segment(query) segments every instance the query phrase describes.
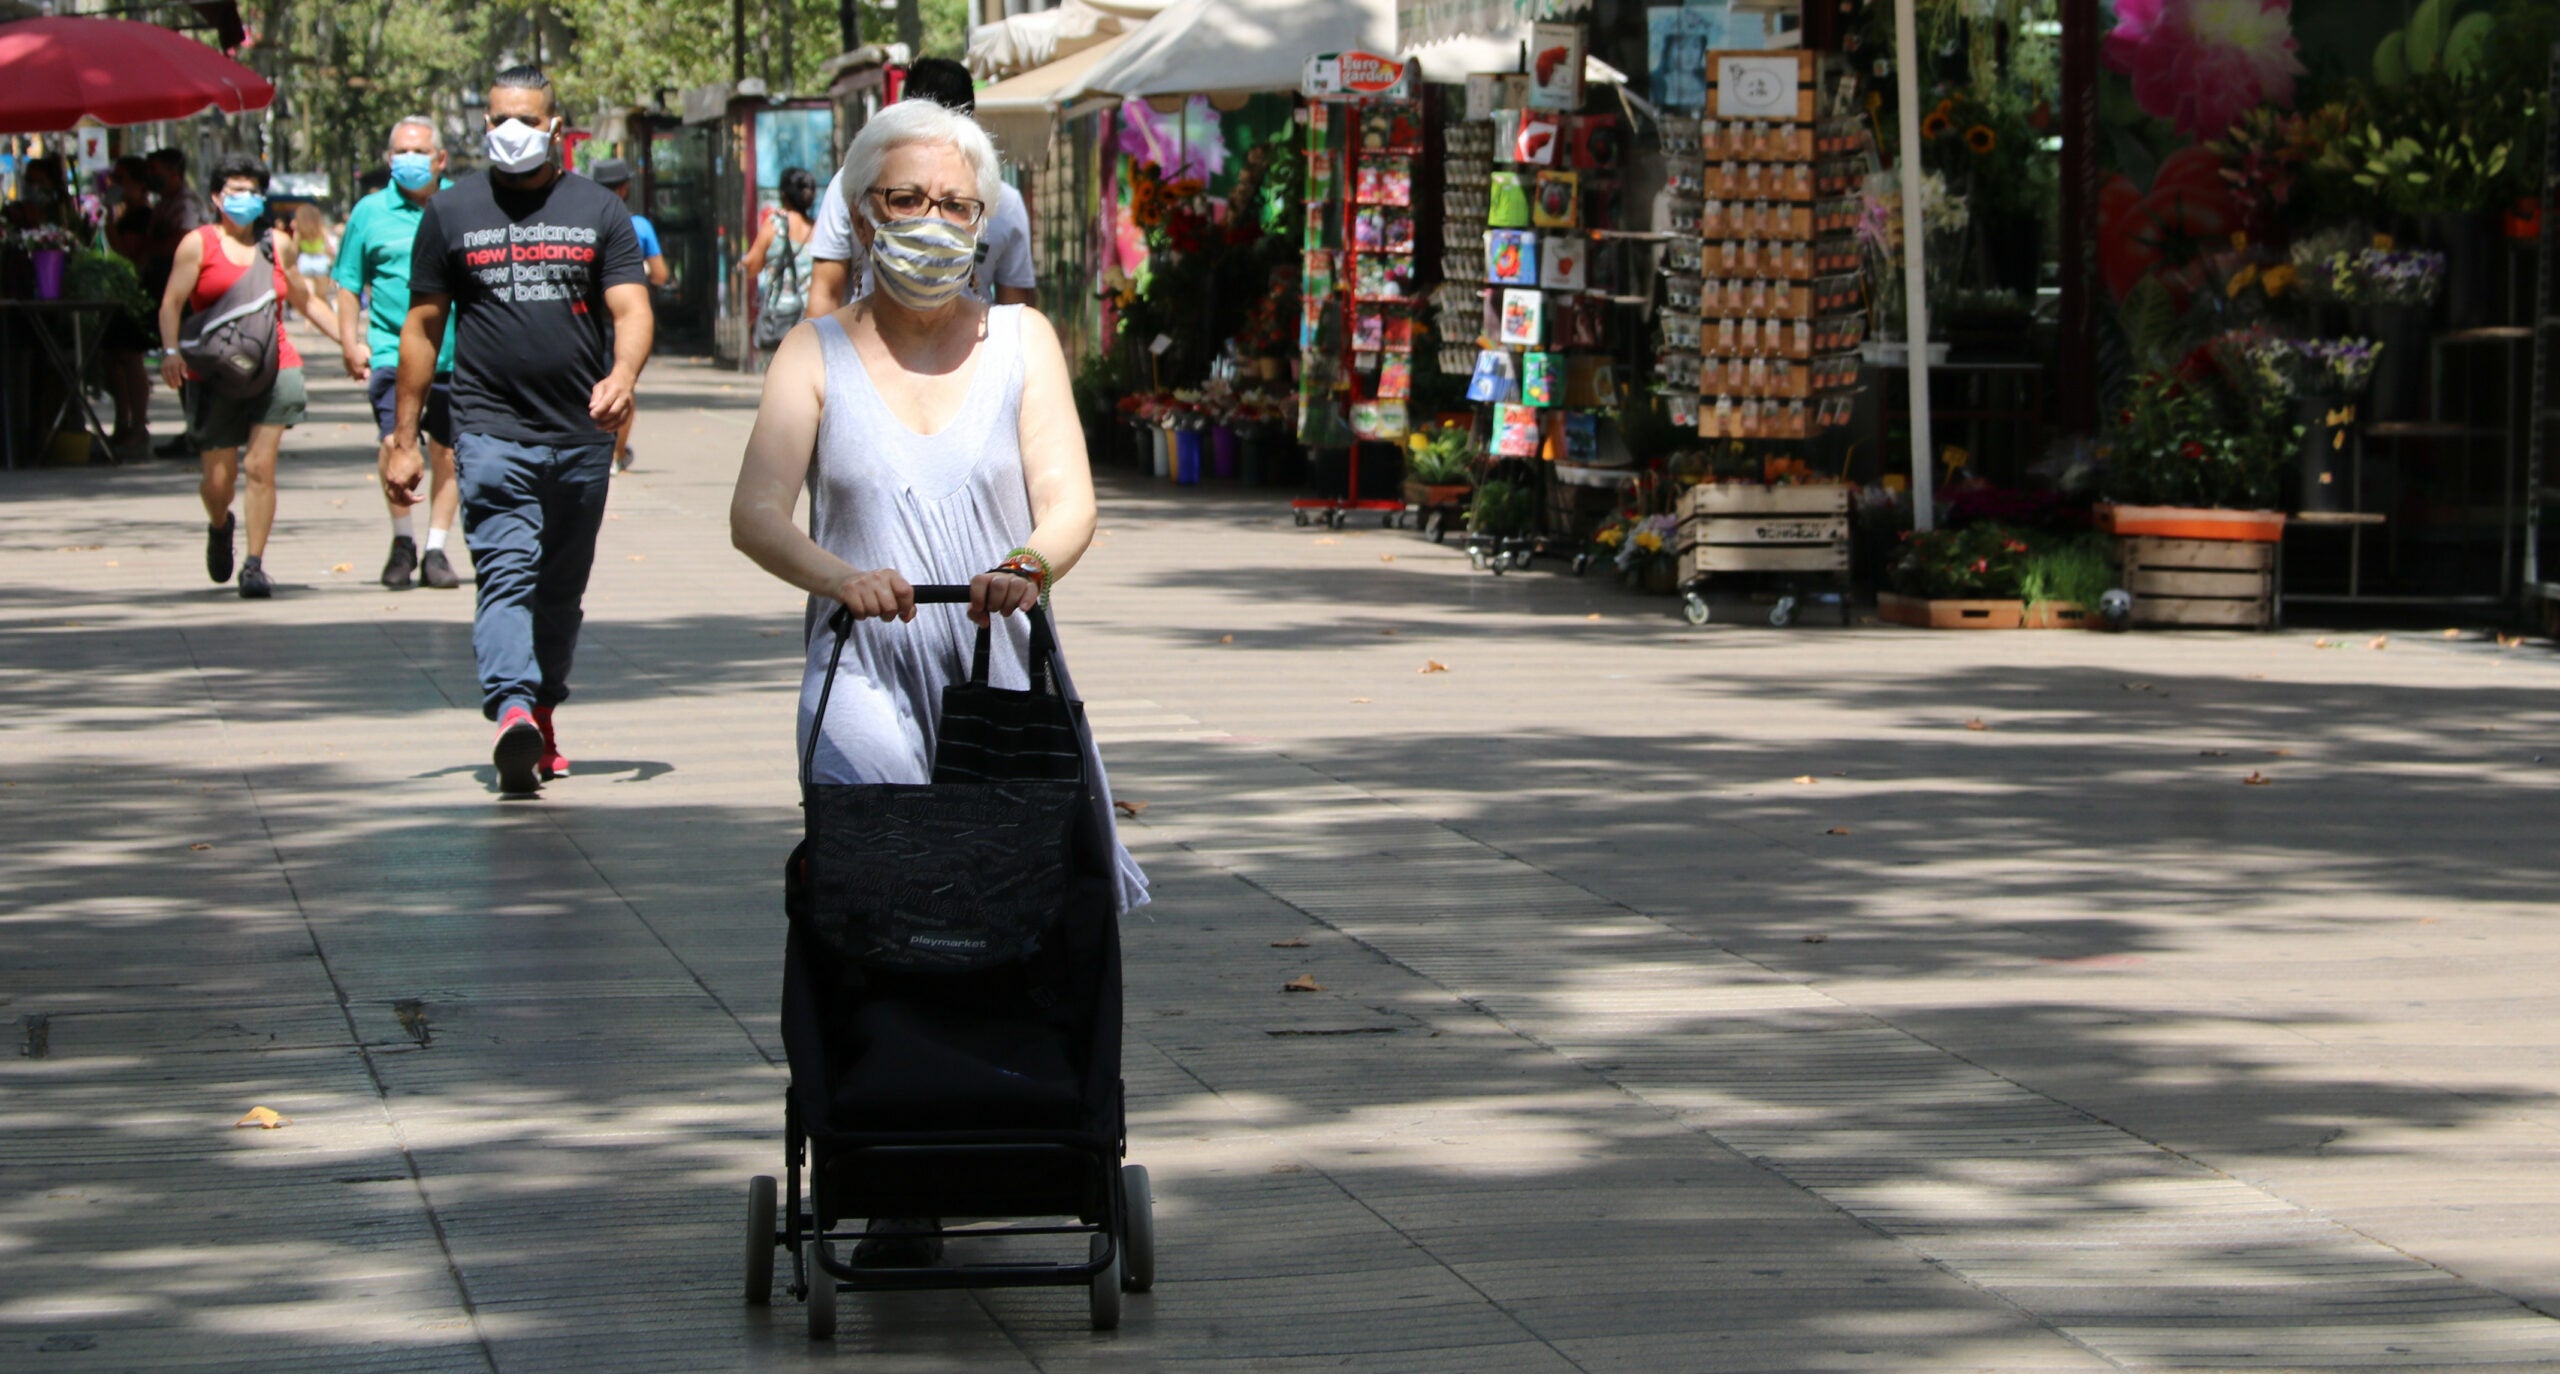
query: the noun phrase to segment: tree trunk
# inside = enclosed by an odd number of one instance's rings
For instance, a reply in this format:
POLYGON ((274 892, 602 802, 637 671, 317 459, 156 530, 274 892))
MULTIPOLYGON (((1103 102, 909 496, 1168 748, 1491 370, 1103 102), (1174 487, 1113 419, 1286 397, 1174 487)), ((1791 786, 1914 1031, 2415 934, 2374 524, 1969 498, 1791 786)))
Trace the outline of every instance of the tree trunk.
POLYGON ((923 41, 923 25, 919 0, 896 0, 896 14, 898 41, 907 47, 911 60, 920 53, 923 41))

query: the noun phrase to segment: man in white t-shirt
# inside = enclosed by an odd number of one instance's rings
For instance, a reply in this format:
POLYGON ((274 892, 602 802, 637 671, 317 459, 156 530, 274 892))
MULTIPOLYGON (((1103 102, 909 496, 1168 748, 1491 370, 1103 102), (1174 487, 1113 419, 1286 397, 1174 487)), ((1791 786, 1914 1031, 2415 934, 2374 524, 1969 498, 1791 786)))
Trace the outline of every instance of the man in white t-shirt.
MULTIPOLYGON (((867 293, 870 284, 862 247, 853 233, 851 205, 844 192, 840 169, 822 194, 809 247, 814 261, 809 288, 808 316, 813 319, 867 293)), ((979 261, 973 284, 979 297, 992 303, 1037 305, 1036 272, 1032 256, 1030 218, 1019 191, 1006 183, 990 211, 979 244, 979 261)), ((963 64, 943 58, 922 58, 910 66, 900 99, 929 99, 967 115, 974 112, 974 82, 963 64)))

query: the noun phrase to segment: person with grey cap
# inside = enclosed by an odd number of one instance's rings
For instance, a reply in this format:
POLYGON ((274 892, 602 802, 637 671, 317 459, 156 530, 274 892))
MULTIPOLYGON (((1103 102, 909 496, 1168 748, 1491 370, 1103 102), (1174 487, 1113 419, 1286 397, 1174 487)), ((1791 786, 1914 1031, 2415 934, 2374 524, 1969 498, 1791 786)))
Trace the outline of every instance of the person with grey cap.
MULTIPOLYGON (((639 244, 648 285, 653 289, 665 287, 672 278, 658 234, 648 217, 631 204, 634 173, 628 162, 620 158, 605 158, 590 167, 590 178, 617 195, 632 209, 631 223, 639 244)), ((615 436, 614 471, 621 472, 630 470, 633 460, 630 438, 636 419, 636 399, 615 436)))

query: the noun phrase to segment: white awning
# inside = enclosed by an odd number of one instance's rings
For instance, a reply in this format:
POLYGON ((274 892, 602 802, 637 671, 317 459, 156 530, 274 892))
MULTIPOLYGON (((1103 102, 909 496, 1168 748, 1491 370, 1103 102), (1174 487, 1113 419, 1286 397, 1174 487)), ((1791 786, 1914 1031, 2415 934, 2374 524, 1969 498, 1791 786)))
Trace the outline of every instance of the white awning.
POLYGON ((980 89, 976 98, 975 119, 985 128, 1008 163, 1035 171, 1045 165, 1056 124, 1069 115, 1073 91, 1094 68, 1108 59, 1126 40, 1126 35, 1112 35, 1050 63, 980 89))
MULTIPOLYGON (((1114 54, 1085 79, 1077 94, 1129 98, 1195 95, 1236 95, 1297 90, 1307 58, 1319 54, 1354 50, 1397 54, 1395 0, 1178 0, 1130 35, 1114 54)), ((1471 72, 1519 70, 1517 42, 1461 38, 1419 50, 1427 81, 1454 82, 1471 72)), ((1623 83, 1623 74, 1595 60, 1587 65, 1587 81, 1623 83)))
POLYGON ((1056 8, 1013 16, 972 29, 965 62, 973 74, 982 78, 1007 78, 1045 65, 1137 28, 1164 8, 1171 0, 1064 0, 1056 8))

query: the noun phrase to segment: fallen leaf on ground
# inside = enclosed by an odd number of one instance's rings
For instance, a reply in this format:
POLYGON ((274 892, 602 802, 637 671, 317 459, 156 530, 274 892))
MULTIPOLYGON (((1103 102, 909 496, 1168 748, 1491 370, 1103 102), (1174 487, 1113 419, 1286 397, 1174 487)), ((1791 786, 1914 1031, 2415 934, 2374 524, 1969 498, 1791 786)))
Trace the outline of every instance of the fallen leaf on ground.
POLYGON ((1301 975, 1284 984, 1282 990, 1286 992, 1322 992, 1326 989, 1310 975, 1301 975))
POLYGON ((1290 939, 1270 942, 1269 947, 1279 949, 1305 948, 1309 946, 1309 942, 1302 938, 1292 938, 1290 939))
POLYGON ((1824 834, 1834 836, 1847 836, 1853 834, 1852 829, 1845 827, 1834 827, 1827 830, 1824 834))
POLYGON ((1234 637, 1231 633, 1221 636, 1218 642, 1221 644, 1230 644, 1234 643, 1234 637))
POLYGON ((120 568, 120 560, 108 560, 103 565, 108 568, 120 568))
POLYGON ((1797 785, 1815 785, 1819 781, 1813 775, 1797 775, 1793 780, 1797 785))
POLYGON ((334 508, 342 508, 345 503, 344 498, 338 498, 330 500, 330 505, 334 508))
POLYGON ((1350 704, 1370 704, 1373 699, 1365 697, 1355 697, 1350 699, 1350 704))
POLYGON ((2458 628, 2450 628, 2442 632, 2442 637, 2448 640, 2456 640, 2461 637, 2462 631, 2458 628))
POLYGON ((2254 770, 2254 771, 2242 780, 2244 785, 2253 786, 2270 786, 2273 780, 2254 770))
POLYGON ((1124 814, 1132 817, 1136 817, 1144 813, 1149 807, 1149 803, 1142 801, 1115 799, 1114 804, 1115 808, 1124 814))
POLYGON ((349 563, 340 563, 332 565, 330 571, 334 574, 352 572, 353 566, 349 563))
POLYGON ((628 561, 636 562, 645 561, 645 555, 637 554, 628 556, 628 561))
POLYGON ((1399 631, 1394 628, 1390 627, 1380 629, 1380 635, 1391 637, 1398 635, 1399 631))
POLYGON ((2367 647, 2372 650, 2386 650, 2389 644, 2389 635, 2378 635, 2368 642, 2367 647))
POLYGON ((2270 757, 2290 757, 2294 754, 2291 749, 2278 748, 2269 750, 2270 757))
POLYGON ((2221 758, 2229 756, 2229 750, 2211 749, 2199 751, 2199 757, 2212 758, 2221 758))
POLYGON ((1390 553, 1380 555, 1379 558, 1381 562, 1391 563, 1397 561, 1397 555, 1390 553))
POLYGON ((291 1124, 291 1118, 284 1116, 263 1105, 254 1107, 234 1124, 235 1129, 253 1128, 273 1130, 291 1124))
POLYGON ((191 851, 200 852, 208 851, 214 848, 213 844, 206 842, 197 842, 190 845, 191 851))
POLYGON ((1992 729, 1981 719, 1977 717, 1968 720, 1965 727, 1970 731, 1983 732, 1992 729))
POLYGON ((1588 614, 1583 618, 1587 621, 1598 621, 1603 619, 1602 613, 1593 612, 1588 614))
POLYGON ((1446 664, 1433 660, 1427 660, 1425 665, 1417 671, 1422 674, 1444 673, 1450 671, 1446 664))
POLYGON ((1826 934, 1811 934, 1801 937, 1801 942, 1811 944, 1826 943, 1828 938, 1826 934))
POLYGON ((2503 633, 2498 633, 2495 642, 2499 648, 2504 649, 2519 647, 2524 643, 2524 637, 2520 635, 2511 635, 2503 633))
POLYGON ((1337 539, 1332 537, 1321 537, 1313 541, 1317 546, 1335 545, 1341 542, 1337 539))
POLYGON ((63 553, 74 552, 83 552, 98 551, 103 548, 103 544, 87 544, 89 545, 66 546, 59 547, 54 551, 63 553))
POLYGON ((2120 683, 2120 689, 2127 691, 2147 691, 2153 686, 2149 682, 2127 681, 2120 683))

